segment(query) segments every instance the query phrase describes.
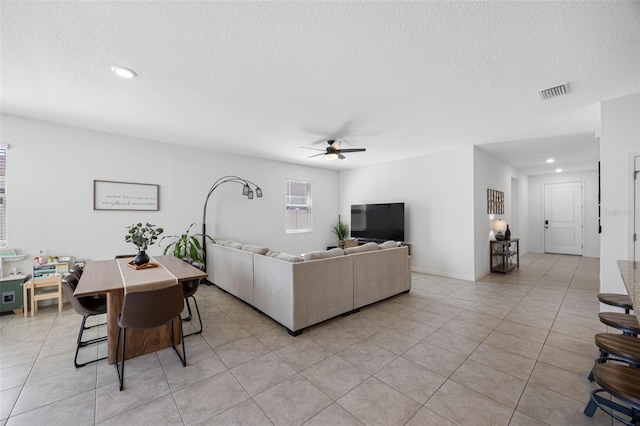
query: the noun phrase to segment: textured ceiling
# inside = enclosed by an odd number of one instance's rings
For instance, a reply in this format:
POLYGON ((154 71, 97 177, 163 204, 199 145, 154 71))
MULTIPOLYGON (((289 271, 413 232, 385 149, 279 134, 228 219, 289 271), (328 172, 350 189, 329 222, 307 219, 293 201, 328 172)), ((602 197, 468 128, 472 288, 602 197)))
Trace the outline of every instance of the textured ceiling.
POLYGON ((532 144, 567 140, 590 147, 599 128, 599 101, 640 91, 640 2, 127 2, 45 2, 1 1, 1 108, 4 113, 137 137, 321 167, 344 169, 450 149, 458 146, 520 141, 532 144), (368 152, 347 154, 347 159, 329 162, 300 146, 325 147, 323 139, 344 138, 343 148, 366 147, 368 152), (569 80, 571 94, 542 102, 536 91, 569 80), (110 71, 112 64, 130 67, 139 74, 135 80, 121 80, 110 71))

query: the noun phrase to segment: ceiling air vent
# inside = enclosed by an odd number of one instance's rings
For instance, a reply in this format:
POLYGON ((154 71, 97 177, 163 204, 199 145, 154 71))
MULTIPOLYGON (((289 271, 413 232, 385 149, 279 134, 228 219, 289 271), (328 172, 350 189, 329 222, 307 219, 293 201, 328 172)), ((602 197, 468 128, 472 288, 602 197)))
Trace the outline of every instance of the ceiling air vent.
POLYGON ((538 91, 539 97, 540 95, 541 100, 544 100, 560 96, 569 93, 569 87, 568 82, 560 85, 548 88, 538 91))

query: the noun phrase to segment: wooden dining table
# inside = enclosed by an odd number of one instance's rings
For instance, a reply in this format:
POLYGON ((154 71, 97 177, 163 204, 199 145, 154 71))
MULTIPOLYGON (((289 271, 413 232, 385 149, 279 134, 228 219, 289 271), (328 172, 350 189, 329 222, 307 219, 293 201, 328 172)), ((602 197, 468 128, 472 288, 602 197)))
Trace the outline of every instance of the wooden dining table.
POLYGON ((631 299, 634 313, 640 323, 640 261, 618 260, 617 264, 619 269, 628 294, 631 299))
MULTIPOLYGON (((116 359, 116 347, 118 335, 118 317, 121 312, 124 298, 124 284, 118 261, 114 260, 91 261, 86 263, 82 276, 74 293, 75 297, 91 296, 105 293, 107 297, 107 331, 108 363, 113 364, 116 359)), ((125 360, 170 347, 171 343, 171 322, 163 326, 148 330, 128 330, 125 360)), ((178 283, 206 278, 207 274, 176 257, 167 255, 153 256, 152 260, 177 278, 178 283)), ((174 340, 176 344, 180 343, 180 324, 174 320, 174 340)))

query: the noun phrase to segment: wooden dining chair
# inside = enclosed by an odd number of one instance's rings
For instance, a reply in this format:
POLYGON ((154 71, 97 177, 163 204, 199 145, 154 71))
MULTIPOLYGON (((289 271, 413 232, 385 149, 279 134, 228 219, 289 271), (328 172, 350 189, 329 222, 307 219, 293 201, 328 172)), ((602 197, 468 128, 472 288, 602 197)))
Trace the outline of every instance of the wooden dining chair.
POLYGON ((160 289, 125 293, 121 314, 119 315, 118 322, 119 327, 116 348, 116 360, 115 365, 119 379, 120 391, 123 391, 126 346, 127 329, 144 330, 155 328, 171 322, 171 345, 181 361, 183 366, 186 366, 186 355, 183 331, 180 315, 184 307, 184 299, 182 286, 177 284, 160 289), (175 345, 173 320, 178 319, 182 343, 182 356, 175 345), (123 368, 119 369, 118 358, 121 354, 123 368), (122 333, 122 353, 118 353, 122 333))

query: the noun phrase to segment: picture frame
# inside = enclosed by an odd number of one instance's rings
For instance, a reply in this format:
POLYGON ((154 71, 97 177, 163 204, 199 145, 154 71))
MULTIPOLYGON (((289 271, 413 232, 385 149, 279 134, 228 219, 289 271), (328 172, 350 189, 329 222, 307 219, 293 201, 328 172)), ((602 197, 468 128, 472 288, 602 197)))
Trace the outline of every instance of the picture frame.
POLYGON ((491 189, 487 189, 487 214, 504 214, 504 192, 491 189))
POLYGON ((97 180, 93 180, 93 210, 100 210, 144 211, 159 211, 159 185, 155 184, 151 184, 124 182, 97 180))

